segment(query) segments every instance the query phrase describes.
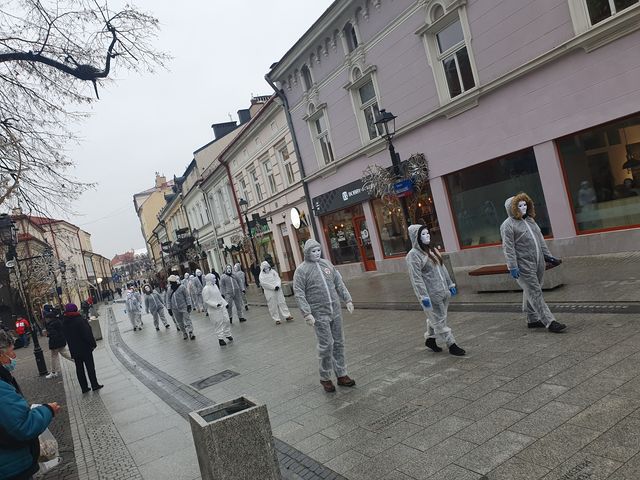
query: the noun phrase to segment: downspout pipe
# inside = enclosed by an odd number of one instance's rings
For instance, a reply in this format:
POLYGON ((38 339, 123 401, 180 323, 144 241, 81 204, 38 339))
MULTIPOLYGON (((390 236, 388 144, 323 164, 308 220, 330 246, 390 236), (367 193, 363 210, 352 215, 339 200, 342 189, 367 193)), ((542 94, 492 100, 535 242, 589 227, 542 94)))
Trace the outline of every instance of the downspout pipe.
MULTIPOLYGON (((315 217, 310 195, 304 167, 297 138, 291 116, 290 112, 288 99, 282 90, 277 88, 277 87, 268 74, 264 77, 266 81, 272 88, 276 94, 282 101, 288 126, 292 136, 293 144, 301 175, 301 179, 306 201, 310 216, 312 215, 315 217)), ((310 222, 314 236, 316 240, 320 241, 320 237, 316 223, 315 218, 310 218, 310 222)))

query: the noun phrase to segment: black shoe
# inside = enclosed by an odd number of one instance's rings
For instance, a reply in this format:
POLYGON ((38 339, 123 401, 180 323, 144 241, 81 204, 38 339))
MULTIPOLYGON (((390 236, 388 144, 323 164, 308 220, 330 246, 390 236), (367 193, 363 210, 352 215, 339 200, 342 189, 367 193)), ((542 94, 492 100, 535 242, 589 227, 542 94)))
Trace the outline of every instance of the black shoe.
POLYGON ((95 391, 102 389, 105 386, 104 385, 100 385, 100 384, 94 387, 92 387, 92 390, 95 391))
POLYGON ((436 340, 433 338, 427 338, 425 342, 425 346, 435 352, 440 352, 443 350, 436 344, 436 340))
POLYGON ((233 320, 231 317, 230 319, 230 324, 234 323, 233 322, 233 320))
POLYGON ((545 326, 542 322, 538 321, 534 321, 536 322, 531 322, 527 324, 527 327, 531 329, 532 328, 544 328, 545 326))
POLYGON ((85 389, 82 389, 82 393, 84 394, 89 392, 90 391, 92 390, 88 388, 85 389))
POLYGON ((179 326, 176 326, 177 333, 178 332, 182 331, 181 330, 179 326))
POLYGON ((160 328, 158 327, 156 327, 156 331, 160 331, 160 328))
POLYGON ((227 340, 230 342, 234 341, 233 340, 233 337, 229 336, 228 338, 227 336, 227 340))
POLYGON ((169 323, 168 325, 167 323, 165 326, 166 329, 169 329, 170 327, 169 323))
POLYGON ((183 335, 183 339, 186 340, 189 338, 187 334, 188 333, 184 333, 183 335))
POLYGON ((194 340, 196 337, 192 332, 190 335, 190 340, 194 340))
POLYGON ((246 318, 240 318, 239 321, 242 322, 246 322, 246 318))
POLYGON ((248 311, 249 309, 248 305, 245 305, 245 311, 248 311))
POLYGON ((224 340, 220 339, 219 340, 219 345, 222 346, 226 346, 227 344, 224 340))
POLYGON ((449 353, 455 356, 463 356, 466 354, 465 350, 461 348, 454 343, 449 348, 449 353))
POLYGON ((548 327, 548 330, 553 333, 558 333, 566 329, 566 325, 558 322, 554 320, 551 323, 548 327))
POLYGON ((133 330, 134 332, 137 331, 137 327, 133 327, 133 330))

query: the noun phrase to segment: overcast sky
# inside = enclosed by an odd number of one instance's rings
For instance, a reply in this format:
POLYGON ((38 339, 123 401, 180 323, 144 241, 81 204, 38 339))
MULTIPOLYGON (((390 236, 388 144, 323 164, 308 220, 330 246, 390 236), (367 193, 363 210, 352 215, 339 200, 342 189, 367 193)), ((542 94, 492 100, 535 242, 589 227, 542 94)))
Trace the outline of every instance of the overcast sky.
POLYGON ((139 9, 153 13, 162 23, 157 46, 174 57, 167 71, 158 71, 155 75, 126 76, 100 92, 100 99, 92 106, 92 116, 78 128, 82 141, 80 146, 71 146, 69 154, 77 166, 74 174, 83 181, 99 183, 97 188, 85 194, 74 206, 79 215, 68 219, 91 234, 93 250, 111 259, 118 252, 145 247, 132 199, 133 194, 153 186, 156 170, 170 177, 182 174, 193 157, 193 151, 214 139, 211 124, 229 120, 229 113, 237 121, 236 110, 248 108, 251 95, 271 94, 272 90, 263 78, 272 63, 278 60, 329 6, 332 0, 273 0, 269 2, 254 0, 193 0, 181 2, 142 0, 135 3, 139 9))

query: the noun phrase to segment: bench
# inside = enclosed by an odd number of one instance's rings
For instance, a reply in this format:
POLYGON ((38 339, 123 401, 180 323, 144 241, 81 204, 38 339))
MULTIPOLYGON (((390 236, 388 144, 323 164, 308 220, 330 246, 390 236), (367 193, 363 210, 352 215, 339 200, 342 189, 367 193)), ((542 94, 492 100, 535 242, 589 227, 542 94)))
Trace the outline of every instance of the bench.
MULTIPOLYGON (((471 278, 471 283, 475 291, 479 293, 490 292, 520 291, 522 290, 515 280, 511 276, 506 264, 499 264, 495 265, 488 265, 469 271, 468 274, 471 278)), ((546 270, 542 286, 543 290, 551 290, 563 285, 564 281, 563 268, 556 268, 561 265, 553 265, 547 262, 546 270)))

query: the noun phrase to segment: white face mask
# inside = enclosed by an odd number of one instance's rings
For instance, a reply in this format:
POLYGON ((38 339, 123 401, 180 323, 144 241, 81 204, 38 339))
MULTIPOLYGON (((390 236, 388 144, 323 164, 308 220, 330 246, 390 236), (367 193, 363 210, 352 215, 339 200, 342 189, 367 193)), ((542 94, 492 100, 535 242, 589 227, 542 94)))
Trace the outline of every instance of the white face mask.
POLYGON ((527 202, 525 201, 521 201, 519 202, 518 203, 518 208, 521 213, 523 216, 526 215, 527 211, 527 202))
POLYGON ((227 267, 226 272, 227 274, 231 274, 232 272, 232 271, 231 267, 227 267))
POLYGON ((319 261, 321 257, 322 253, 320 247, 316 247, 312 249, 310 253, 311 255, 311 260, 315 261, 319 261))
POLYGON ((420 235, 420 239, 423 245, 428 245, 430 244, 430 233, 427 231, 429 230, 423 229, 420 235))
POLYGON ((266 273, 269 273, 271 269, 270 267, 266 267, 262 270, 266 273))

